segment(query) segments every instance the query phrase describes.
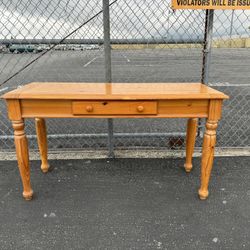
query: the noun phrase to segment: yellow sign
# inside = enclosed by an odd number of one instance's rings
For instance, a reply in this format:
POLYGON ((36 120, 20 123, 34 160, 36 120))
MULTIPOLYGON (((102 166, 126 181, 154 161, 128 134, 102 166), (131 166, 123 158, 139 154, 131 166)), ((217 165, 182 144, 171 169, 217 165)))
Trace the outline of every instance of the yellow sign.
POLYGON ((241 9, 241 10, 245 9, 250 9, 250 0, 172 0, 172 8, 175 9, 225 9, 241 9))

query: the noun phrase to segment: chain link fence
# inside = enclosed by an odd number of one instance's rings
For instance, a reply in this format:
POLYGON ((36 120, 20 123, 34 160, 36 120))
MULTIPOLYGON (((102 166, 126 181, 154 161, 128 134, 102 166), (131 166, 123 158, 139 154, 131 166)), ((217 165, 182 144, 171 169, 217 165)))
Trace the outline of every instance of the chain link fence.
MULTIPOLYGON (((0 94, 33 81, 92 82, 105 82, 105 55, 104 51, 102 2, 81 0, 61 1, 19 0, 9 1, 5 0, 0 2, 0 85, 0 94)), ((138 0, 132 1, 118 0, 110 1, 110 21, 112 82, 201 82, 202 74, 204 67, 203 54, 206 11, 200 10, 172 10, 170 0, 138 0)), ((250 52, 250 11, 227 11, 214 11, 213 44, 209 64, 209 74, 207 84, 227 93, 231 99, 225 102, 222 121, 218 132, 218 147, 250 147, 250 141, 250 52)), ((186 119, 114 119, 113 124, 115 148, 154 148, 179 149, 184 146, 184 140, 186 123, 186 119)), ((49 148, 54 149, 76 148, 95 149, 108 149, 108 123, 106 119, 47 119, 48 128, 49 148)), ((0 151, 14 150, 12 127, 7 117, 5 103, 0 99, 0 151)), ((37 149, 36 138, 33 120, 26 120, 26 131, 29 137, 30 148, 37 149)), ((199 134, 196 146, 201 146, 202 133, 199 134)), ((205 122, 201 121, 201 132, 205 122)))

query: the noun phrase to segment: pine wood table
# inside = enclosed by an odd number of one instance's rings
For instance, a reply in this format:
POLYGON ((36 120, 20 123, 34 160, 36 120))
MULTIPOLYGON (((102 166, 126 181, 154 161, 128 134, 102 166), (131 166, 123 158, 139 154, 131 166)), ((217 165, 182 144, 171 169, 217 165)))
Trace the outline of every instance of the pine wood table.
POLYGON ((188 118, 187 127, 185 171, 190 172, 192 168, 192 157, 195 143, 197 123, 197 118, 206 118, 206 130, 204 136, 203 143, 201 167, 201 184, 198 192, 200 199, 206 199, 208 196, 208 187, 214 156, 214 149, 216 141, 216 130, 221 114, 223 100, 228 98, 228 96, 218 91, 199 83, 148 83, 144 84, 140 83, 115 83, 111 84, 99 83, 36 83, 27 84, 23 87, 7 93, 3 97, 7 102, 9 119, 11 120, 13 125, 17 159, 23 186, 23 197, 27 200, 32 199, 33 192, 31 187, 28 145, 24 129, 24 118, 35 118, 37 137, 41 159, 41 169, 45 174, 49 169, 49 165, 47 157, 47 140, 45 118, 188 118))

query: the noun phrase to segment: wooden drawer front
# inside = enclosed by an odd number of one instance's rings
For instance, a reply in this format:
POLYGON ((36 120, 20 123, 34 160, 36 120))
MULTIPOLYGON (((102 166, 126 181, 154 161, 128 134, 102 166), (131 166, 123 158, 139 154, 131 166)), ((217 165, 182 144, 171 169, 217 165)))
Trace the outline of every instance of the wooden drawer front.
POLYGON ((93 114, 94 115, 148 115, 157 114, 157 102, 155 101, 75 101, 73 102, 72 103, 72 111, 74 115, 89 115, 93 114))

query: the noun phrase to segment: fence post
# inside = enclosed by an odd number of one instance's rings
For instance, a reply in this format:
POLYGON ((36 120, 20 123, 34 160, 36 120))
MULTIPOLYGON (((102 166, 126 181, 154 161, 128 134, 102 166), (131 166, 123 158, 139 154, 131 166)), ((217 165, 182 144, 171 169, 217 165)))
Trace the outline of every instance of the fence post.
MULTIPOLYGON (((110 23, 109 4, 109 0, 103 0, 103 22, 104 42, 104 47, 105 67, 105 82, 107 83, 111 83, 112 79, 111 62, 111 53, 110 34, 110 23)), ((113 126, 113 119, 108 119, 108 145, 109 153, 108 157, 113 158, 114 158, 114 145, 113 126)))
MULTIPOLYGON (((202 83, 207 85, 208 84, 209 74, 210 64, 211 54, 212 42, 213 28, 214 10, 206 10, 205 25, 204 41, 203 50, 203 56, 202 73, 202 77, 201 81, 202 83)), ((201 119, 199 119, 198 122, 198 131, 197 136, 200 136, 201 134, 201 130, 202 126, 201 119)))
POLYGON ((233 27, 234 17, 234 11, 236 10, 232 10, 232 14, 230 24, 230 31, 229 36, 231 40, 232 38, 233 27))
POLYGON ((213 24, 214 14, 214 10, 206 10, 205 33, 204 36, 203 59, 202 78, 202 80, 201 80, 203 84, 208 84, 209 73, 211 54, 212 41, 213 29, 213 24))

